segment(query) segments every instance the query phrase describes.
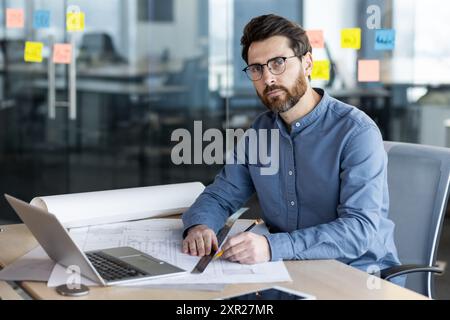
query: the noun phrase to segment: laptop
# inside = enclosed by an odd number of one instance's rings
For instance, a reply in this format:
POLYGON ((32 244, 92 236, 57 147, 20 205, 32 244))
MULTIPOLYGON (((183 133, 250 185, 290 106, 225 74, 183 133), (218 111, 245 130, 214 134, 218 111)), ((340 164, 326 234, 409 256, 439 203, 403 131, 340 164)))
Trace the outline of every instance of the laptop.
POLYGON ((66 267, 73 266, 79 267, 82 275, 105 286, 128 283, 145 280, 179 275, 187 273, 187 271, 130 247, 119 247, 93 251, 83 252, 72 239, 67 231, 54 215, 39 208, 6 194, 5 195, 6 199, 29 229, 51 259, 56 262, 66 267))

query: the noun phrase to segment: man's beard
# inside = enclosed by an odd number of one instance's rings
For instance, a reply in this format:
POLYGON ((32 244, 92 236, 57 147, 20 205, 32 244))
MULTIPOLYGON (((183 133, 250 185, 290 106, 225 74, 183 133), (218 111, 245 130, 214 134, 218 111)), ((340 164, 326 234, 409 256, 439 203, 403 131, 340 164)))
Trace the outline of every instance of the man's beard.
POLYGON ((266 87, 262 95, 257 92, 258 96, 266 107, 270 110, 275 113, 282 113, 287 111, 294 107, 304 95, 307 89, 307 84, 306 80, 302 74, 300 74, 295 83, 293 87, 289 91, 286 87, 275 85, 266 87), (268 97, 267 94, 274 90, 280 90, 284 91, 285 97, 278 95, 272 97, 268 97))

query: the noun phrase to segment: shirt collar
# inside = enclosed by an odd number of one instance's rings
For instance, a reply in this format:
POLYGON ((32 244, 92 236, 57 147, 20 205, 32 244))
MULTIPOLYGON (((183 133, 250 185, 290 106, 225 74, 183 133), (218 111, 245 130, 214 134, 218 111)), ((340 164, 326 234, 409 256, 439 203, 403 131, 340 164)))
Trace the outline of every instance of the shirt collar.
MULTIPOLYGON (((313 88, 315 91, 322 96, 322 97, 318 104, 306 115, 298 119, 291 124, 291 129, 290 136, 295 135, 303 130, 320 118, 325 111, 329 102, 330 98, 328 94, 322 89, 313 88)), ((282 119, 279 114, 276 114, 276 120, 278 127, 282 128, 282 131, 286 131, 286 127, 282 119)))

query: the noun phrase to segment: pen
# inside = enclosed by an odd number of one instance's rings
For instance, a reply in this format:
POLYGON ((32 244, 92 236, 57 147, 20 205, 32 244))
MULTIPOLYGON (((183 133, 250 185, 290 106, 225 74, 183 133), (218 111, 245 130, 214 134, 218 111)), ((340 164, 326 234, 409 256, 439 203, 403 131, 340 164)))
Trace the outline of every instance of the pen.
MULTIPOLYGON (((260 218, 258 218, 247 228, 242 232, 247 232, 254 228, 257 225, 263 223, 263 220, 260 218)), ((217 259, 221 257, 224 252, 225 251, 221 250, 214 256, 214 259, 217 259)))

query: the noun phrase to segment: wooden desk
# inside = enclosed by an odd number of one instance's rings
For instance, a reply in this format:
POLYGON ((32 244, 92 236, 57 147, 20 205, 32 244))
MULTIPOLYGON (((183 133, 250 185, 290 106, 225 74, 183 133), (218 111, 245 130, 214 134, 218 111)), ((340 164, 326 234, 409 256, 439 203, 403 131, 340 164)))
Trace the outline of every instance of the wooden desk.
MULTIPOLYGON (((123 81, 91 80, 79 80, 77 83, 77 92, 97 93, 101 94, 120 95, 133 95, 148 96, 162 94, 168 95, 173 94, 182 94, 188 92, 188 87, 181 85, 159 85, 139 84, 123 81)), ((34 80, 32 83, 33 88, 48 91, 48 81, 43 79, 39 80, 34 80)), ((56 89, 64 93, 67 89, 66 85, 62 82, 56 82, 56 89)))
POLYGON ((13 288, 9 286, 9 284, 3 281, 0 281, 0 299, 3 300, 24 300, 20 296, 13 288))
MULTIPOLYGON (((184 60, 174 60, 167 63, 162 63, 157 61, 133 65, 116 63, 98 64, 100 65, 81 63, 77 63, 77 77, 85 79, 101 79, 125 81, 140 81, 151 76, 160 75, 166 75, 179 72, 183 69, 184 60)), ((5 74, 17 74, 25 77, 34 76, 40 76, 47 77, 48 71, 46 63, 38 64, 32 64, 23 62, 15 63, 10 63, 6 66, 0 62, 0 75, 5 74)), ((60 76, 64 76, 65 72, 63 68, 56 68, 56 74, 60 76)))
MULTIPOLYGON (((333 260, 289 261, 285 262, 293 282, 287 282, 277 283, 277 285, 305 292, 314 295, 319 299, 427 299, 426 297, 383 280, 379 289, 368 290, 366 285, 369 275, 363 272, 333 260)), ((53 288, 46 287, 46 283, 40 282, 25 281, 20 284, 24 290, 34 298, 39 299, 146 299, 212 299, 235 294, 254 289, 268 287, 269 283, 257 284, 228 285, 222 292, 192 291, 169 289, 155 289, 124 287, 92 287, 89 295, 78 298, 68 298, 58 295, 53 288)), ((35 247, 38 243, 23 224, 2 226, 4 230, 0 235, 0 266, 5 266, 35 247)))

